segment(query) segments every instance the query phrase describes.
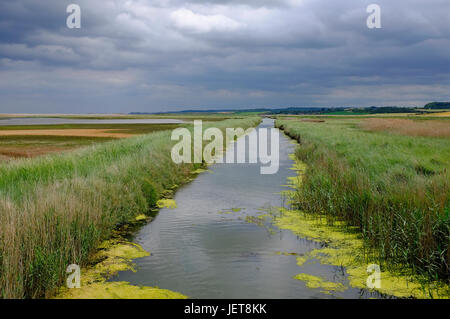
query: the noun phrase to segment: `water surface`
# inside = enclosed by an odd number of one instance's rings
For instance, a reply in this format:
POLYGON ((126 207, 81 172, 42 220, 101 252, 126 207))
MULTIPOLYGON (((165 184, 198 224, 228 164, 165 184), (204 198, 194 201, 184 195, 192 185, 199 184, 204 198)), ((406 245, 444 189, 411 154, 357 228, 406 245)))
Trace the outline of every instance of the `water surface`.
MULTIPOLYGON (((245 221, 247 216, 256 216, 272 207, 283 206, 283 198, 279 193, 287 188, 280 185, 286 184, 286 177, 296 175, 290 168, 294 162, 288 157, 295 147, 288 138, 280 133, 280 169, 276 175, 260 175, 260 164, 216 164, 210 167, 210 172, 202 173, 192 182, 178 190, 174 197, 178 205, 176 209, 163 208, 153 221, 142 228, 133 240, 150 252, 151 256, 136 260, 137 271, 122 272, 112 280, 127 281, 134 285, 154 286, 179 292, 192 298, 329 298, 338 297, 357 298, 361 296, 361 290, 350 288, 343 292, 334 292, 330 295, 322 293, 319 289, 308 289, 304 282, 292 278, 300 273, 307 273, 325 278, 326 280, 348 284, 345 273, 340 267, 308 263, 300 267, 296 264, 296 255, 280 255, 281 252, 300 255, 320 247, 319 243, 300 238, 289 231, 245 221)), ((260 127, 273 127, 273 120, 265 119, 260 127)))

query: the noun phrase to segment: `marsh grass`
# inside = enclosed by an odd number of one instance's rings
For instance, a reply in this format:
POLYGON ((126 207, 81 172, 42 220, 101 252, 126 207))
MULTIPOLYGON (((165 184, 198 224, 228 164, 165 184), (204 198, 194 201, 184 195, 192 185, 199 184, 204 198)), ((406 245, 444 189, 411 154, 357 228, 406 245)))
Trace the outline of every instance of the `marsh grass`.
POLYGON ((49 153, 65 151, 114 140, 114 137, 84 136, 54 136, 42 134, 42 135, 22 135, 2 136, 1 131, 22 131, 26 134, 26 130, 41 130, 45 133, 46 130, 56 130, 90 129, 107 130, 112 133, 123 133, 132 135, 147 134, 153 132, 172 129, 182 126, 178 124, 63 124, 59 125, 30 125, 0 126, 0 163, 2 156, 4 160, 9 160, 19 158, 29 158, 44 155, 49 153))
POLYGON ((399 119, 371 118, 361 122, 361 128, 372 131, 385 131, 404 135, 413 136, 435 137, 446 138, 450 137, 450 121, 446 120, 439 121, 437 120, 421 120, 399 119))
POLYGON ((245 115, 255 116, 255 113, 248 114, 229 112, 214 113, 208 112, 188 112, 184 113, 146 114, 81 114, 77 115, 73 114, 0 114, 0 124, 2 119, 19 118, 52 118, 75 119, 97 119, 101 120, 118 119, 177 119, 189 121, 193 120, 216 121, 221 121, 229 119, 241 119, 245 117, 245 115))
POLYGON ((5 125, 1 126, 1 120, 0 122, 0 131, 17 130, 44 130, 55 130, 68 129, 66 130, 75 129, 87 129, 110 130, 113 132, 125 132, 129 134, 144 134, 153 132, 157 131, 173 129, 183 124, 145 124, 141 123, 121 124, 59 124, 37 125, 5 125))
POLYGON ((21 158, 29 158, 44 155, 55 152, 60 152, 105 142, 113 140, 113 138, 97 137, 84 137, 62 136, 0 136, 0 156, 3 156, 5 161, 9 161, 21 158))
POLYGON ((296 156, 307 164, 308 168, 301 187, 297 191, 297 203, 300 209, 311 214, 326 214, 336 220, 344 220, 360 229, 368 245, 377 249, 381 263, 400 271, 405 271, 405 265, 415 273, 429 278, 449 281, 450 243, 449 231, 450 227, 449 213, 450 201, 449 169, 450 165, 450 139, 405 136, 381 132, 367 132, 360 129, 358 121, 347 119, 329 119, 324 123, 309 123, 296 120, 278 120, 277 125, 285 130, 287 134, 300 141, 300 145, 296 151, 296 156))
MULTIPOLYGON (((0 166, 0 298, 37 298, 51 296, 57 287, 63 283, 66 267, 73 263, 83 266, 89 261, 89 257, 101 240, 109 238, 115 228, 148 211, 164 193, 165 189, 172 189, 189 180, 193 170, 199 168, 202 164, 175 164, 171 159, 171 148, 174 143, 170 139, 171 131, 163 131, 86 147, 69 153, 45 156, 33 159, 23 159, 0 166)), ((227 120, 213 125, 222 129, 228 127, 241 127, 245 128, 256 125, 260 118, 248 118, 241 120, 227 120)))

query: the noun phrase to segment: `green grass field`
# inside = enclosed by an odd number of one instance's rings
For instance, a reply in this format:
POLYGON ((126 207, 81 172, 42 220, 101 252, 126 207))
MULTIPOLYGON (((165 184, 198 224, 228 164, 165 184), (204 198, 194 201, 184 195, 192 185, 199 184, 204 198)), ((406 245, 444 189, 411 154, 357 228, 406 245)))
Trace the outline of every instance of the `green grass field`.
MULTIPOLYGON (((146 213, 167 190, 171 190, 188 181, 193 173, 202 164, 175 164, 171 158, 171 147, 176 143, 170 140, 171 130, 165 130, 85 147, 71 152, 9 162, 0 166, 0 298, 33 298, 50 296, 63 281, 66 267, 73 262, 82 266, 89 262, 89 256, 102 240, 110 237, 115 228, 134 219, 139 214, 146 213)), ((261 118, 250 117, 243 119, 227 120, 213 124, 217 128, 238 127, 247 128, 258 124, 261 118)), ((205 128, 209 125, 204 123, 205 128)))
MULTIPOLYGON (((308 122, 297 119, 280 119, 275 123, 288 134, 302 142, 296 152, 297 157, 308 165, 303 184, 297 191, 297 204, 303 211, 318 215, 325 214, 337 220, 342 220, 359 227, 368 245, 376 248, 380 255, 380 262, 386 262, 389 267, 400 268, 406 265, 415 273, 449 281, 450 243, 449 231, 450 227, 449 211, 450 205, 450 138, 411 136, 381 131, 374 132, 365 130, 360 126, 360 120, 349 118, 328 119, 324 122, 308 122)), ((434 124, 430 119, 429 124, 431 130, 434 124)))

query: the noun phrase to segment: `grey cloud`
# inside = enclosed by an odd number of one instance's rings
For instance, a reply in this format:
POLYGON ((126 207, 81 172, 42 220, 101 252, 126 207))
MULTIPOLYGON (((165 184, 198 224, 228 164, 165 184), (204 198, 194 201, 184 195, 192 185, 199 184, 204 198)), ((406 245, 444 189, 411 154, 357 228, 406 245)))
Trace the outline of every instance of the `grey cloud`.
POLYGON ((235 1, 166 0, 100 1, 77 0, 82 9, 82 29, 70 30, 65 27, 67 1, 51 0, 46 1, 18 0, 0 3, 0 112, 103 112, 158 111, 192 108, 286 106, 361 105, 386 104, 416 105, 433 100, 449 100, 450 84, 450 5, 448 0, 420 0, 378 1, 382 9, 382 30, 369 30, 366 26, 366 6, 373 1, 349 0, 327 1, 323 0, 235 1))

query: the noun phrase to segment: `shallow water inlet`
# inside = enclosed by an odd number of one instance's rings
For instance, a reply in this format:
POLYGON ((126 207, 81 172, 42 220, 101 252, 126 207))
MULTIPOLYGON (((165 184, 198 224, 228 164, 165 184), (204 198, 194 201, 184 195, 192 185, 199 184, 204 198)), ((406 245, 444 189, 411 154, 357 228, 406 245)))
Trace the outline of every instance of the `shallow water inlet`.
MULTIPOLYGON (((142 228, 133 239, 152 255, 135 260, 137 272, 129 271, 121 272, 111 281, 127 281, 133 285, 154 286, 179 292, 192 298, 320 298, 341 297, 358 298, 362 295, 360 289, 349 288, 345 272, 338 267, 312 262, 300 263, 301 258, 313 250, 321 247, 321 243, 302 238, 287 230, 283 230, 273 226, 270 217, 278 208, 286 204, 286 199, 282 192, 291 189, 287 185, 288 178, 296 175, 294 162, 289 156, 294 150, 295 146, 290 139, 280 133, 280 169, 275 175, 261 175, 259 165, 245 164, 216 164, 209 167, 209 171, 200 174, 195 180, 178 190, 174 197, 175 205, 163 206, 153 221, 142 228), (296 278, 300 273, 307 273, 314 278, 314 283, 296 278)), ((265 119, 259 128, 273 127, 273 120, 265 119)))

